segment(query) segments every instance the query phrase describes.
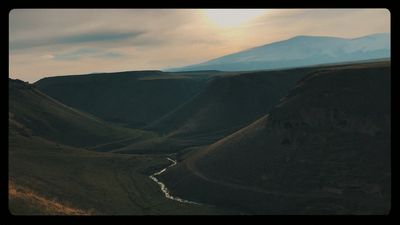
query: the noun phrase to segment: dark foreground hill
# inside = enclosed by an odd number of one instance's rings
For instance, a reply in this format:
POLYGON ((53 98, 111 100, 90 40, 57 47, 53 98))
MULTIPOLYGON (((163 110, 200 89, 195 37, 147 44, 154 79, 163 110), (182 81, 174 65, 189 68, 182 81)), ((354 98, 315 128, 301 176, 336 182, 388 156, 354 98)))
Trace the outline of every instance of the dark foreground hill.
POLYGON ((107 123, 91 115, 79 111, 63 104, 39 91, 32 85, 19 80, 15 80, 9 79, 9 132, 23 135, 26 137, 37 136, 63 144, 72 146, 87 147, 126 139, 132 142, 141 140, 152 137, 152 133, 120 127, 107 123))
POLYGON ((147 176, 170 164, 164 156, 132 155, 93 152, 78 148, 74 148, 52 142, 39 137, 27 137, 14 133, 9 133, 9 209, 11 215, 140 215, 197 214, 218 214, 224 212, 214 207, 182 204, 165 198, 158 185, 147 176))
POLYGON ((197 73, 191 76, 186 73, 166 73, 159 71, 134 71, 132 72, 124 72, 82 75, 50 77, 39 80, 35 84, 40 91, 69 106, 91 114, 108 121, 119 123, 128 126, 136 128, 144 126, 162 116, 188 100, 200 90, 209 74, 219 73, 216 71, 212 71, 205 73, 197 73))
POLYGON ((254 214, 384 214, 389 212, 391 205, 391 179, 390 140, 391 134, 390 125, 391 121, 390 104, 390 62, 383 62, 323 68, 315 71, 300 81, 294 89, 269 113, 248 126, 226 137, 206 148, 190 153, 186 159, 163 175, 162 179, 175 195, 191 200, 209 203, 241 210, 245 213, 254 214))
POLYGON ((12 215, 124 215, 197 214, 218 214, 224 212, 214 207, 193 205, 184 205, 166 198, 158 185, 150 179, 149 175, 170 164, 164 156, 132 155, 126 155, 94 152, 81 148, 96 145, 96 149, 104 150, 108 148, 130 143, 152 137, 153 133, 119 127, 103 121, 95 117, 64 105, 37 90, 34 86, 19 80, 9 80, 9 113, 8 156, 9 209, 12 215))

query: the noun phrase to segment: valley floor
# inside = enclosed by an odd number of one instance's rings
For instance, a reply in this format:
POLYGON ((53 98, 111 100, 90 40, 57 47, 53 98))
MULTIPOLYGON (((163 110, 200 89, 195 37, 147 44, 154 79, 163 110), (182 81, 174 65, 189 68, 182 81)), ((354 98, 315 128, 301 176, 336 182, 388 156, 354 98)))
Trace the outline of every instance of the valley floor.
POLYGON ((129 155, 110 153, 99 153, 60 145, 35 137, 25 137, 18 135, 9 136, 10 149, 9 154, 10 169, 9 174, 9 209, 13 215, 50 214, 89 214, 112 215, 152 215, 175 214, 216 214, 224 213, 211 206, 186 204, 178 202, 165 198, 164 194, 156 183, 149 179, 149 175, 169 165, 164 155, 129 155))

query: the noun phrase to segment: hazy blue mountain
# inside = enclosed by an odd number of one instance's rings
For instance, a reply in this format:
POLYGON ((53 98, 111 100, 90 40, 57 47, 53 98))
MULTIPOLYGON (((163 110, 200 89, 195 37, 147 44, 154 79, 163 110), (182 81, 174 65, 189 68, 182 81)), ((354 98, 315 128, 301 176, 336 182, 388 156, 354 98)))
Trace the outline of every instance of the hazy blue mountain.
POLYGON ((173 71, 212 70, 238 71, 247 70, 273 69, 314 65, 321 64, 374 59, 390 57, 390 33, 379 33, 357 38, 349 39, 335 37, 315 36, 297 36, 289 39, 268 44, 221 57, 202 63, 179 68, 169 69, 173 71))

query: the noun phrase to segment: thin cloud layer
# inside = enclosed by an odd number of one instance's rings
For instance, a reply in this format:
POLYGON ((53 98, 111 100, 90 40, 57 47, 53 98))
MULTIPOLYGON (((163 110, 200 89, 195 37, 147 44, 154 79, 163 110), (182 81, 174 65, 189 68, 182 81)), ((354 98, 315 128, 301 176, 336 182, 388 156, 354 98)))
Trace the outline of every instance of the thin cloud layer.
POLYGON ((178 67, 201 62, 227 54, 299 35, 317 35, 347 37, 351 38, 381 32, 390 32, 390 11, 383 9, 330 9, 320 10, 292 9, 267 9, 263 11, 257 10, 253 18, 249 12, 244 13, 248 18, 238 18, 236 25, 234 21, 226 21, 213 12, 212 18, 205 10, 196 9, 43 9, 17 9, 10 12, 9 46, 10 76, 32 82, 44 77, 56 75, 151 69, 160 69, 178 67))
POLYGON ((92 33, 86 33, 68 36, 47 38, 47 39, 42 38, 38 39, 26 39, 14 41, 10 41, 10 50, 24 49, 41 46, 61 45, 66 44, 76 44, 94 42, 111 42, 134 38, 141 34, 145 32, 126 32, 122 33, 114 32, 96 32, 92 33))

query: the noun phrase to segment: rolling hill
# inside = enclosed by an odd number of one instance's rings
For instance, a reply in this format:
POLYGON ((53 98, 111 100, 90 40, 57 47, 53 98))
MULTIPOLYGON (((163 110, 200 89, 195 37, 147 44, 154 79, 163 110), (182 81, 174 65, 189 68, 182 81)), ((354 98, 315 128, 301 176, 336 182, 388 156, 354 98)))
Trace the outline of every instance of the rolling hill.
MULTIPOLYGON (((138 86, 149 87, 147 81, 170 80, 188 80, 192 88, 179 90, 189 94, 166 113, 155 116, 147 121, 145 128, 159 133, 132 129, 116 125, 66 105, 41 92, 33 85, 17 80, 9 80, 9 210, 14 215, 39 214, 100 214, 104 215, 205 214, 387 214, 391 206, 391 131, 390 94, 391 86, 390 61, 312 67, 272 71, 242 72, 225 73, 216 71, 165 73, 147 76, 141 73, 131 82, 138 86), (203 204, 201 205, 182 204, 165 198, 158 185, 148 176, 170 164, 166 157, 172 157, 179 161, 177 166, 171 167, 158 177, 168 188, 172 195, 203 204), (170 154, 183 150, 182 154, 170 154), (115 153, 141 153, 137 154, 119 154, 115 153)), ((98 79, 101 85, 106 85, 104 79, 112 85, 113 81, 108 74, 93 78, 89 75, 76 78, 62 77, 49 79, 46 87, 56 92, 55 86, 66 87, 60 94, 81 82, 85 86, 98 79)), ((123 79, 117 75, 115 87, 121 84, 123 79)))
POLYGON ((189 153, 183 161, 163 174, 161 178, 175 195, 198 202, 204 202, 240 210, 247 214, 387 214, 391 206, 391 161, 390 157, 391 133, 390 92, 391 86, 390 61, 373 63, 359 64, 321 68, 304 77, 276 107, 250 125, 231 134, 209 146, 189 153))
POLYGON ((131 144, 122 141, 116 144, 97 146, 96 150, 113 148, 116 153, 154 153, 177 152, 192 146, 210 144, 230 133, 247 125, 266 112, 279 101, 281 97, 285 96, 290 88, 311 69, 307 69, 245 73, 235 73, 212 71, 206 71, 167 73, 151 71, 131 72, 46 78, 34 83, 40 89, 63 103, 91 113, 109 121, 137 121, 133 124, 142 124, 141 128, 158 133, 158 136, 131 144))
POLYGON ((149 175, 169 164, 164 156, 132 155, 125 155, 90 151, 79 148, 74 148, 60 144, 38 137, 27 137, 12 132, 9 136, 9 167, 8 171, 9 193, 9 212, 13 215, 135 215, 206 214, 219 214, 225 212, 210 206, 188 205, 166 199, 156 183, 149 179, 149 175))
POLYGON ((209 76, 219 71, 210 71, 206 73, 196 73, 192 74, 184 73, 167 73, 159 71, 131 71, 127 72, 108 73, 81 75, 50 77, 39 80, 35 84, 39 90, 64 104, 96 116, 104 120, 135 128, 140 128, 157 119, 187 101, 201 89, 209 76))
POLYGON ((204 88, 196 95, 188 101, 162 117, 145 127, 145 129, 159 133, 159 137, 138 142, 115 150, 115 152, 124 153, 157 152, 179 152, 189 147, 210 144, 223 137, 247 125, 269 111, 296 83, 300 79, 315 68, 307 68, 305 69, 300 69, 276 71, 267 71, 244 73, 226 73, 217 75, 209 79, 204 88))
POLYGON ((203 63, 167 70, 168 71, 174 71, 211 70, 236 71, 274 69, 283 68, 300 67, 313 65, 355 61, 384 58, 390 58, 390 33, 379 33, 361 37, 349 39, 343 38, 320 36, 296 36, 286 40, 275 42, 213 59, 203 63))
MULTIPOLYGON (((296 81, 306 74, 308 70, 296 70, 292 71, 280 71, 266 72, 244 73, 232 74, 224 76, 219 76, 208 82, 208 85, 196 96, 170 113, 151 124, 147 128, 165 132, 174 132, 174 134, 184 134, 188 136, 204 133, 220 132, 224 130, 231 130, 244 125, 254 120, 266 112, 274 105, 278 102, 280 98, 286 95, 288 90, 295 85, 296 81)), ((224 131, 220 134, 224 135, 224 131)))
POLYGON ((156 183, 149 179, 149 175, 169 164, 163 155, 127 155, 104 152, 89 151, 88 149, 103 151, 108 151, 115 147, 154 137, 154 133, 125 128, 105 122, 93 116, 64 105, 37 90, 34 85, 18 80, 9 79, 9 108, 8 161, 9 209, 12 215, 147 215, 174 214, 178 212, 182 214, 219 214, 225 212, 212 206, 184 205, 174 201, 166 199, 156 183))
POLYGON ((35 86, 22 81, 9 79, 9 132, 23 135, 26 137, 38 136, 53 141, 71 146, 88 148, 92 146, 118 141, 125 140, 131 143, 137 141, 155 136, 150 132, 130 129, 117 126, 103 121, 89 114, 81 112, 65 105, 44 94, 35 88, 35 86))

